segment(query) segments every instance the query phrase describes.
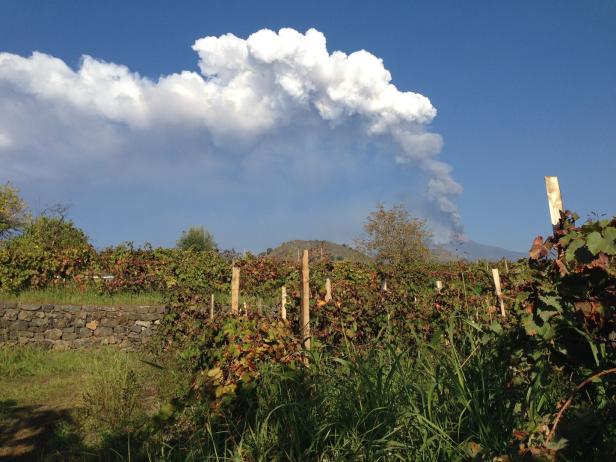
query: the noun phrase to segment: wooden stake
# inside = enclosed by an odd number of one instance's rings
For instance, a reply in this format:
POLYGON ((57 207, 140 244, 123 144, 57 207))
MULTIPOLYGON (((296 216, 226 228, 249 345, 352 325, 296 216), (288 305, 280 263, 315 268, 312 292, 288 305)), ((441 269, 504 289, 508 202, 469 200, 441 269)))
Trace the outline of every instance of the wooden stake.
POLYGON ((501 283, 500 278, 499 271, 497 268, 493 268, 492 271, 493 278, 495 286, 495 291, 497 296, 499 300, 501 313, 501 314, 504 318, 506 315, 503 297, 501 290, 501 283))
POLYGON ((441 292, 443 288, 443 284, 442 281, 438 280, 436 282, 436 291, 440 293, 441 292))
POLYGON ((304 250, 302 260, 302 274, 301 297, 301 306, 300 329, 303 345, 306 350, 310 350, 311 345, 310 338, 310 328, 309 321, 310 323, 309 306, 310 301, 309 284, 309 259, 308 250, 304 250))
POLYGON ((213 319, 214 317, 214 308, 215 298, 214 294, 211 294, 210 307, 210 319, 213 319))
POLYGON ((504 261, 505 264, 506 274, 509 274, 508 262, 506 258, 504 261))
POLYGON ((262 299, 260 298, 258 298, 257 303, 257 312, 260 317, 262 314, 262 299))
POLYGON ((560 213, 564 210, 563 203, 558 180, 558 177, 554 176, 546 176, 545 178, 546 190, 548 201, 551 222, 554 230, 557 230, 560 219, 560 213))
POLYGON ((286 307, 287 297, 286 288, 284 285, 281 289, 281 319, 286 321, 287 317, 286 307))
POLYGON ((243 302, 243 307, 245 317, 246 316, 248 316, 247 302, 243 302))
POLYGON ((381 290, 386 292, 388 291, 387 280, 385 277, 382 282, 381 289, 381 290))
POLYGON ((324 297, 325 302, 329 302, 332 300, 331 281, 328 277, 325 282, 325 291, 326 289, 325 299, 324 297))
POLYGON ((232 314, 239 314, 239 293, 240 273, 240 269, 233 266, 232 270, 231 293, 231 310, 232 314))

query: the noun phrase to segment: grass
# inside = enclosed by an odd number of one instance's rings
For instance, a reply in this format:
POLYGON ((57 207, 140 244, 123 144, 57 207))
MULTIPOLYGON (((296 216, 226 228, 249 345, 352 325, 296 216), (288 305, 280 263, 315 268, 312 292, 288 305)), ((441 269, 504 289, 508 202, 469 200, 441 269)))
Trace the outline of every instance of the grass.
POLYGON ((195 424, 195 432, 177 435, 177 460, 330 461, 362 460, 367 461, 412 460, 424 461, 479 460, 491 460, 508 452, 507 445, 516 426, 514 405, 522 398, 508 392, 507 383, 512 377, 502 356, 509 354, 493 342, 484 345, 479 341, 485 333, 466 325, 465 336, 454 338, 452 326, 442 337, 442 341, 433 344, 420 340, 404 344, 394 340, 381 339, 370 347, 357 350, 350 344, 338 355, 314 353, 309 368, 291 368, 274 364, 264 365, 258 387, 242 392, 235 405, 225 409, 221 415, 212 416, 205 406, 185 409, 185 418, 195 424))
POLYGON ((6 347, 0 347, 0 461, 4 457, 17 460, 40 460, 61 452, 63 460, 84 460, 92 456, 93 460, 116 460, 128 458, 131 451, 126 440, 144 426, 176 392, 177 386, 185 386, 183 377, 170 368, 164 368, 153 363, 148 355, 134 352, 124 352, 108 348, 61 352, 30 347, 6 347))
MULTIPOLYGON (((196 401, 184 408, 178 408, 173 420, 165 421, 163 415, 169 415, 168 399, 188 390, 187 375, 174 368, 154 366, 147 355, 106 349, 60 352, 31 348, 0 347, 0 460, 7 455, 23 460, 99 460, 324 461, 386 461, 403 460, 426 461, 507 460, 517 448, 509 445, 514 431, 524 422, 518 406, 530 409, 542 403, 552 409, 562 394, 563 385, 554 381, 526 396, 514 393, 510 387, 511 373, 507 359, 512 353, 494 336, 464 320, 455 330, 452 324, 437 341, 381 339, 369 348, 357 349, 350 344, 336 355, 313 352, 309 368, 294 368, 272 363, 262 365, 259 386, 242 391, 234 404, 212 414, 207 403, 196 401)), ((609 448, 590 460, 606 460, 609 448)))
POLYGON ((91 289, 81 290, 70 287, 53 287, 44 289, 24 291, 18 294, 13 294, 0 292, 0 300, 11 302, 36 303, 62 304, 69 305, 103 305, 126 306, 151 305, 160 305, 164 304, 164 298, 162 294, 157 292, 103 294, 91 289))
MULTIPOLYGON (((539 387, 528 389, 512 386, 511 343, 468 320, 456 319, 437 337, 429 341, 419 338, 404 340, 383 338, 366 348, 357 349, 350 345, 336 355, 313 353, 309 368, 296 368, 275 364, 265 364, 257 387, 241 390, 235 403, 212 416, 204 402, 185 409, 179 420, 193 422, 190 431, 174 433, 175 445, 165 455, 165 460, 302 461, 476 461, 550 460, 520 454, 522 447, 515 434, 527 431, 539 437, 546 422, 528 421, 530 409, 542 406, 549 412, 567 392, 566 376, 555 372, 539 387)), ((613 419, 616 401, 611 397, 601 410, 592 402, 580 408, 587 422, 595 422, 593 438, 577 439, 559 453, 559 460, 568 461, 585 460, 594 461, 613 460, 616 453, 613 419)), ((570 417, 573 428, 578 428, 582 423, 573 413, 570 417)), ((568 444, 563 438, 558 444, 568 444)))
MULTIPOLYGON (((429 341, 411 335, 403 340, 386 336, 367 347, 356 348, 350 343, 336 353, 313 350, 309 368, 263 363, 258 385, 241 390, 235 402, 213 413, 206 402, 191 399, 170 413, 170 398, 188 392, 188 375, 173 367, 157 367, 147 355, 107 349, 59 352, 30 348, 0 347, 0 461, 6 446, 24 460, 35 460, 294 461, 412 461, 520 460, 512 440, 515 430, 524 429, 525 413, 542 406, 554 410, 565 389, 565 376, 554 375, 542 386, 525 392, 512 386, 510 343, 503 337, 464 318, 455 318, 429 341)), ((613 460, 616 448, 613 425, 605 431, 597 429, 599 453, 587 458, 563 454, 559 460, 613 460)), ((616 402, 612 398, 602 412, 607 423, 616 410, 616 402)), ((585 447, 579 454, 592 454, 585 447)))
MULTIPOLYGON (((163 294, 158 292, 103 294, 91 289, 82 290, 72 287, 52 287, 38 290, 28 290, 15 294, 0 292, 0 301, 30 303, 43 303, 69 305, 101 305, 124 306, 159 305, 165 305, 165 298, 163 294)), ((280 301, 280 296, 258 297, 241 295, 239 301, 241 308, 246 303, 248 310, 256 310, 260 299, 264 311, 276 312, 280 301)), ((222 306, 231 306, 231 297, 229 293, 218 293, 214 296, 217 310, 222 306)), ((289 298, 288 307, 292 302, 289 298)))
POLYGON ((178 417, 176 426, 166 426, 162 432, 150 427, 154 416, 168 398, 187 388, 186 377, 172 368, 153 367, 143 355, 107 349, 59 352, 32 348, 0 348, 0 404, 0 427, 14 427, 23 410, 24 428, 48 425, 53 420, 54 435, 43 441, 35 438, 31 444, 49 455, 59 451, 77 460, 92 453, 95 460, 128 460, 130 453, 132 460, 315 460, 332 461, 355 460, 464 460, 472 447, 490 454, 498 454, 512 429, 507 403, 498 392, 507 376, 497 367, 499 360, 490 349, 476 351, 476 336, 470 335, 448 349, 422 344, 415 349, 384 342, 374 348, 358 351, 349 345, 346 352, 338 356, 314 354, 309 368, 290 369, 274 364, 264 365, 259 386, 245 394, 238 403, 217 416, 210 413, 206 404, 187 407, 178 417), (192 422, 184 434, 181 422, 192 422))

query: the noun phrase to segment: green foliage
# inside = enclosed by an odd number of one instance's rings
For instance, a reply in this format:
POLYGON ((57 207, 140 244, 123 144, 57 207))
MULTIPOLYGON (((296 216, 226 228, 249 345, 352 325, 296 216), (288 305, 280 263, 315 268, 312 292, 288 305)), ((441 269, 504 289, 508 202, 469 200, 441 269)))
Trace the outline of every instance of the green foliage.
POLYGON ((181 236, 177 242, 177 247, 182 250, 207 251, 216 250, 217 246, 215 242, 212 234, 207 231, 201 226, 197 227, 191 227, 187 230, 183 231, 181 236))
POLYGON ((430 232, 426 229, 426 221, 412 217, 404 205, 395 205, 389 210, 385 208, 383 204, 378 204, 377 209, 370 213, 364 225, 365 237, 357 240, 357 245, 360 250, 375 258, 378 263, 383 264, 407 263, 415 261, 425 261, 429 259, 430 253, 428 246, 428 242, 431 236, 430 232))
POLYGON ((94 249, 90 246, 86 235, 71 222, 58 218, 40 216, 24 229, 23 234, 12 239, 0 247, 0 292, 14 293, 31 288, 41 288, 56 284, 62 284, 68 280, 80 280, 82 274, 94 257, 94 249))
POLYGON ((52 264, 50 255, 37 245, 31 245, 26 241, 22 239, 19 240, 15 239, 0 248, 0 292, 16 293, 25 289, 42 285, 47 282, 52 264))
POLYGON ((38 217, 24 229, 24 233, 22 237, 30 243, 35 244, 47 251, 52 252, 58 252, 70 249, 78 249, 89 248, 88 236, 80 229, 76 227, 72 221, 59 217, 51 217, 42 215, 38 217))
MULTIPOLYGON (((377 460, 414 454, 414 460, 550 460, 604 460, 615 447, 612 441, 616 428, 609 416, 616 407, 616 386, 610 377, 590 383, 558 425, 554 417, 561 401, 588 375, 615 366, 613 304, 614 282, 612 240, 614 221, 592 222, 578 228, 565 220, 556 236, 536 244, 530 261, 513 264, 500 280, 513 310, 509 318, 496 321, 496 311, 490 272, 479 265, 460 263, 446 265, 402 263, 384 267, 344 262, 314 261, 311 265, 312 324, 313 346, 310 368, 280 360, 264 340, 259 323, 274 327, 269 318, 222 318, 216 322, 195 320, 195 311, 181 309, 169 318, 170 348, 191 359, 195 388, 183 398, 177 418, 185 432, 205 427, 200 442, 204 457, 215 452, 229 458, 281 460, 377 460), (333 299, 326 302, 323 289, 325 278, 332 279, 333 299), (444 282, 444 290, 435 291, 432 284, 436 278, 444 282), (387 279, 388 291, 379 290, 383 279, 387 279), (557 258, 547 258, 551 249, 557 258), (575 431, 579 426, 593 431, 575 431)), ((294 303, 299 295, 298 267, 250 257, 238 263, 245 277, 243 291, 266 290, 285 284, 294 303)), ((296 312, 290 311, 292 331, 276 336, 276 351, 300 351, 290 340, 298 338, 296 312)))
MULTIPOLYGON (((519 337, 514 357, 518 375, 517 380, 535 389, 542 387, 556 375, 564 374, 571 383, 563 389, 571 389, 586 378, 616 365, 616 279, 614 269, 616 253, 616 220, 590 221, 579 227, 574 224, 578 216, 566 211, 562 216, 554 235, 545 241, 540 237, 536 238, 531 251, 530 269, 531 276, 517 296, 519 324, 519 337)), ((570 440, 560 452, 574 458, 596 453, 597 442, 616 430, 609 423, 608 410, 613 409, 616 387, 612 378, 595 381, 586 387, 563 423, 556 429, 552 427, 551 434, 570 440), (592 442, 584 431, 566 431, 568 427, 594 428, 592 442)), ((551 415, 548 411, 529 408, 529 422, 547 421, 551 415)), ((537 430, 528 425, 523 431, 536 440, 535 447, 548 442, 545 434, 537 434, 537 430)), ((599 447, 613 447, 602 441, 599 447)))
POLYGON ((155 421, 153 431, 163 457, 196 458, 259 460, 390 460, 394 458, 424 460, 611 460, 615 449, 616 374, 606 373, 616 366, 616 220, 597 220, 576 227, 574 215, 565 213, 553 237, 535 240, 530 259, 501 269, 501 283, 509 315, 501 319, 488 266, 461 262, 446 264, 410 259, 385 259, 386 264, 312 259, 310 269, 312 348, 309 367, 304 366, 298 331, 300 269, 297 263, 248 255, 233 262, 241 271, 240 293, 249 300, 264 299, 270 304, 259 314, 251 305, 248 316, 229 317, 218 304, 214 320, 204 318, 210 294, 229 293, 232 263, 216 252, 172 249, 135 248, 130 244, 93 253, 85 260, 63 266, 57 264, 70 248, 53 251, 40 242, 26 247, 27 235, 12 240, 0 249, 0 283, 9 279, 15 288, 52 285, 58 273, 69 282, 109 294, 163 291, 172 310, 158 329, 162 357, 178 363, 191 382, 155 421), (283 284, 288 293, 288 322, 278 320, 278 299, 283 284), (325 280, 332 283, 332 300, 325 298, 325 280), (103 273, 115 276, 106 282, 92 278, 103 273), (435 290, 434 281, 443 281, 443 290, 435 290), (587 380, 580 392, 575 387, 587 380), (562 401, 572 395, 565 408, 562 401))
POLYGON ((9 183, 0 186, 0 239, 8 237, 22 229, 29 222, 29 215, 26 204, 19 196, 18 191, 9 183))
POLYGON ((232 403, 234 399, 250 392, 260 374, 260 368, 267 363, 292 364, 299 359, 299 342, 287 323, 280 321, 272 321, 257 317, 220 317, 215 320, 206 322, 202 329, 196 329, 192 335, 185 337, 187 340, 182 349, 181 358, 189 363, 195 373, 191 386, 191 395, 208 403, 213 410, 232 403))
POLYGON ((136 249, 130 242, 116 247, 104 249, 98 253, 87 272, 89 284, 94 284, 99 291, 106 294, 159 292, 165 294, 165 302, 172 304, 196 305, 202 303, 212 293, 218 293, 228 289, 231 271, 228 263, 216 252, 199 252, 192 250, 184 250, 146 247, 136 249), (112 276, 112 279, 100 280, 101 275, 112 276))
POLYGON ((615 270, 616 254, 616 220, 591 221, 580 227, 575 226, 575 216, 567 211, 562 218, 556 234, 544 242, 538 237, 531 252, 534 276, 528 290, 519 296, 519 302, 522 309, 522 323, 527 333, 536 344, 534 349, 541 348, 548 352, 555 364, 561 364, 580 374, 580 378, 596 369, 608 366, 616 361, 613 339, 616 335, 616 274, 615 270))
MULTIPOLYGON (((445 331, 428 342, 419 339, 411 345, 400 339, 391 342, 375 338, 368 349, 356 349, 351 344, 339 355, 311 354, 309 369, 296 364, 264 363, 254 378, 259 384, 246 389, 233 400, 216 407, 213 419, 210 407, 179 407, 173 429, 186 431, 186 418, 194 423, 188 426, 193 438, 200 442, 189 451, 197 458, 219 457, 225 460, 425 460, 507 460, 518 457, 518 447, 511 445, 514 430, 522 417, 516 404, 524 399, 512 385, 513 372, 507 363, 510 351, 497 326, 484 329, 457 319, 449 323, 445 331)), ((201 375, 222 377, 225 370, 216 368, 201 375)), ((530 397, 533 402, 544 400, 547 395, 543 392, 530 397)), ((176 434, 177 441, 187 441, 186 434, 176 434)))

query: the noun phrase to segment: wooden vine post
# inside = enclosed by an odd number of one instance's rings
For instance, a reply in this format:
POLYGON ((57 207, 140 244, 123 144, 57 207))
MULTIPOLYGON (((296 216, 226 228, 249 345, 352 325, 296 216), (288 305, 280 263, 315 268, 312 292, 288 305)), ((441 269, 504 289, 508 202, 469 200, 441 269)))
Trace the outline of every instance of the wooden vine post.
POLYGON ((503 296, 501 289, 501 282, 498 268, 492 268, 492 272, 495 288, 495 292, 498 298, 500 305, 501 314, 504 318, 506 315, 503 296))
POLYGON ((325 302, 330 302, 332 299, 332 295, 331 282, 330 278, 327 278, 325 282, 325 287, 326 293, 324 298, 325 302))
POLYGON ((231 294, 231 314, 239 314, 239 293, 240 273, 240 269, 234 266, 232 269, 231 294))
POLYGON ((545 178, 546 190, 548 201, 551 223, 555 232, 558 228, 560 217, 560 213, 564 210, 563 203, 558 180, 558 177, 554 176, 546 176, 545 178))
POLYGON ((210 319, 214 319, 214 308, 215 298, 214 294, 211 294, 210 305, 210 314, 209 312, 210 319))
POLYGON ((284 285, 281 289, 281 317, 282 321, 287 319, 287 314, 286 309, 287 297, 286 288, 284 285))
POLYGON ((309 282, 309 259, 308 250, 304 250, 302 258, 301 285, 301 305, 300 328, 303 346, 306 350, 310 350, 311 345, 310 338, 310 324, 309 305, 310 301, 309 282))
POLYGON ((437 280, 435 285, 437 293, 439 293, 441 292, 443 288, 443 284, 442 281, 438 280, 437 280))

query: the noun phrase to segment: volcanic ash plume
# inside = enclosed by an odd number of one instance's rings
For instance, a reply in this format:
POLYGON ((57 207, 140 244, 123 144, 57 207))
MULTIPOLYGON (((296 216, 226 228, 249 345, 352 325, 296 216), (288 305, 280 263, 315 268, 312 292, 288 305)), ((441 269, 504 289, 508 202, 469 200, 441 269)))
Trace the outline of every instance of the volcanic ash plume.
MULTIPOLYGON (((264 28, 243 40, 231 34, 201 38, 192 45, 199 57, 199 72, 183 71, 152 80, 130 71, 127 67, 84 56, 78 69, 74 71, 60 59, 36 52, 30 58, 0 52, 0 95, 25 95, 65 115, 68 106, 76 114, 84 114, 128 127, 131 133, 141 133, 162 128, 170 132, 177 126, 206 132, 215 146, 230 149, 238 145, 244 150, 264 137, 281 136, 289 126, 299 126, 316 118, 328 131, 342 127, 359 127, 362 136, 388 138, 397 149, 395 156, 398 162, 416 166, 428 176, 427 197, 436 207, 435 219, 455 233, 461 230, 460 217, 452 199, 463 190, 451 176, 451 167, 436 159, 442 147, 441 137, 426 130, 437 113, 429 99, 419 93, 399 91, 391 82, 391 75, 379 58, 364 50, 346 54, 339 51, 328 53, 325 36, 312 28, 304 34, 287 28, 276 32, 264 28)), ((0 150, 19 142, 20 132, 10 118, 0 119, 0 150)), ((21 133, 23 143, 29 138, 21 133)))

